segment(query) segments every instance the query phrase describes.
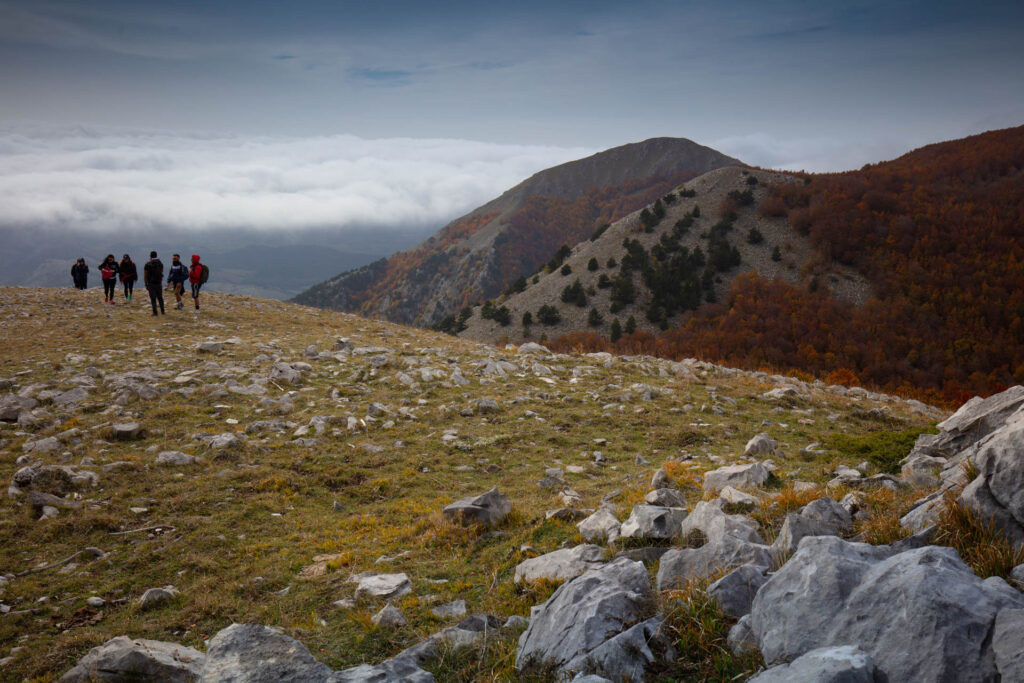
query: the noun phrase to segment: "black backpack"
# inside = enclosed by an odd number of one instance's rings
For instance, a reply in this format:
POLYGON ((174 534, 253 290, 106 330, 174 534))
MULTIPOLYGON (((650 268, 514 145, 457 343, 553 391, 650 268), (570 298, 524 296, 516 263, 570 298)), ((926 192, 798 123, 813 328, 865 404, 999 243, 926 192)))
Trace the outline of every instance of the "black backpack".
POLYGON ((201 263, 201 272, 199 280, 199 284, 204 284, 208 281, 209 275, 209 269, 207 265, 201 263))

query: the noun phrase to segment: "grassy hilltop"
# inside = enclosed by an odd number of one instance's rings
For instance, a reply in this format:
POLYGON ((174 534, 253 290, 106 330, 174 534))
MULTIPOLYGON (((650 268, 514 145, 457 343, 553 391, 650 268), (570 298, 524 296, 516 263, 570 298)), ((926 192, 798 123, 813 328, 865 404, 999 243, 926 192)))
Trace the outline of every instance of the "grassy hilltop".
MULTIPOLYGON (((203 312, 173 311, 154 319, 142 292, 131 305, 103 306, 96 292, 0 288, 0 378, 13 380, 1 393, 23 392, 40 399, 36 424, 0 423, 0 468, 7 481, 26 463, 63 464, 97 474, 97 484, 66 487, 71 508, 43 521, 24 497, 5 498, 0 506, 0 572, 10 578, 0 597, 6 613, 0 616, 1 679, 55 680, 89 649, 119 634, 172 641, 203 649, 204 640, 233 621, 282 626, 333 669, 380 660, 453 622, 433 615, 430 608, 464 598, 470 614, 527 615, 555 586, 514 587, 511 574, 523 558, 581 541, 574 522, 545 519, 545 511, 562 507, 561 486, 540 487, 548 468, 557 468, 589 509, 610 495, 623 520, 647 492, 652 474, 663 465, 692 505, 704 495, 699 482, 703 471, 741 461, 746 441, 765 431, 784 449, 756 516, 769 542, 787 512, 822 495, 834 467, 868 462, 867 474, 892 470, 919 434, 941 418, 938 412, 897 399, 692 362, 676 363, 648 357, 532 356, 417 329, 289 304, 221 294, 203 295, 203 312), (414 591, 396 602, 410 623, 396 630, 378 629, 369 620, 383 603, 333 604, 354 595, 350 575, 366 571, 407 572, 414 591), (495 487, 511 498, 514 512, 497 531, 453 526, 439 512, 447 503, 495 487), (146 589, 167 584, 181 591, 171 602, 143 611, 137 600, 146 589), (155 463, 163 450, 201 457, 198 463, 180 466, 155 463), (78 386, 87 388, 87 398, 64 407, 50 403, 55 395, 78 386), (125 441, 113 438, 113 423, 136 421, 143 432, 125 441), (272 372, 278 362, 299 363, 294 384, 272 372), (47 453, 23 448, 51 436, 58 444, 47 453), (796 394, 772 400, 763 394, 781 386, 794 386, 796 394), (219 449, 209 437, 233 433, 238 443, 219 449), (61 562, 89 546, 104 551, 101 559, 82 554, 61 562), (206 352, 196 349, 201 342, 223 342, 206 352), (106 601, 100 608, 86 604, 91 595, 106 601)), ((723 644, 730 621, 705 603, 669 613, 684 648, 668 678, 726 679, 758 663, 734 661, 723 644)), ((472 656, 448 653, 428 666, 440 680, 501 680, 514 677, 514 633, 472 656)), ((895 519, 919 493, 878 490, 864 494, 872 516, 853 532, 884 543, 902 534, 895 519)))

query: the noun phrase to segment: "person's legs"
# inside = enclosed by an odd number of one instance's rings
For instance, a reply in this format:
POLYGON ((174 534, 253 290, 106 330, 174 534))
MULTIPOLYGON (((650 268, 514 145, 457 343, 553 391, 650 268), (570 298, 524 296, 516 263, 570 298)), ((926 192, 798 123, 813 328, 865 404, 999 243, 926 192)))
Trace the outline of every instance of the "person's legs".
POLYGON ((163 295, 163 289, 158 285, 153 288, 156 293, 157 299, 159 303, 160 311, 161 314, 165 314, 164 300, 163 295))
POLYGON ((105 300, 107 302, 113 303, 114 298, 115 294, 116 280, 114 278, 110 278, 103 281, 104 286, 105 300))
POLYGON ((132 298, 134 285, 134 280, 125 280, 125 295, 127 300, 131 302, 132 298))
POLYGON ((174 285, 174 294, 176 298, 176 308, 180 310, 183 308, 183 282, 175 282, 174 285))
POLYGON ((201 285, 199 283, 191 284, 192 296, 194 300, 196 310, 200 309, 199 300, 199 293, 201 285))
POLYGON ((160 291, 158 287, 147 286, 147 288, 149 295, 151 303, 152 309, 152 313, 154 316, 158 315, 157 308, 157 304, 158 296, 160 296, 160 291))

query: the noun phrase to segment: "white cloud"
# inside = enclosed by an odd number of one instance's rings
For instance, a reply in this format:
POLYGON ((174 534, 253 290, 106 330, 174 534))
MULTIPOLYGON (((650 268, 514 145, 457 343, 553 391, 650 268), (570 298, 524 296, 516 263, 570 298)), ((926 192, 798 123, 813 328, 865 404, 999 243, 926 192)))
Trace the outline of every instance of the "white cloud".
POLYGON ((96 231, 142 231, 167 228, 194 230, 248 228, 267 231, 378 226, 382 228, 440 225, 493 198, 537 171, 594 152, 589 149, 507 145, 444 139, 366 139, 345 135, 304 138, 226 136, 96 128, 17 125, 0 127, 0 227, 38 227, 96 231))
POLYGON ((879 139, 869 143, 853 143, 848 140, 834 137, 782 138, 758 132, 746 135, 725 137, 708 143, 715 149, 757 166, 785 170, 817 172, 834 172, 857 169, 866 164, 893 158, 908 151, 907 141, 879 139))

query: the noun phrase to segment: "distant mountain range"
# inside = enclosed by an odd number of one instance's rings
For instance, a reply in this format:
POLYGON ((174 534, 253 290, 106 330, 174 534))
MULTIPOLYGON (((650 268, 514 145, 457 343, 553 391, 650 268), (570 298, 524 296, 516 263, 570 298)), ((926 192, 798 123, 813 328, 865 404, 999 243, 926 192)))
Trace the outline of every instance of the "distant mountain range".
POLYGON ((619 147, 539 172, 494 200, 457 219, 413 249, 341 274, 294 297, 296 302, 425 326, 434 325, 462 307, 498 295, 520 276, 534 272, 560 245, 572 245, 588 237, 596 230, 645 205, 682 182, 713 169, 741 163, 735 159, 683 138, 657 138, 619 147))

